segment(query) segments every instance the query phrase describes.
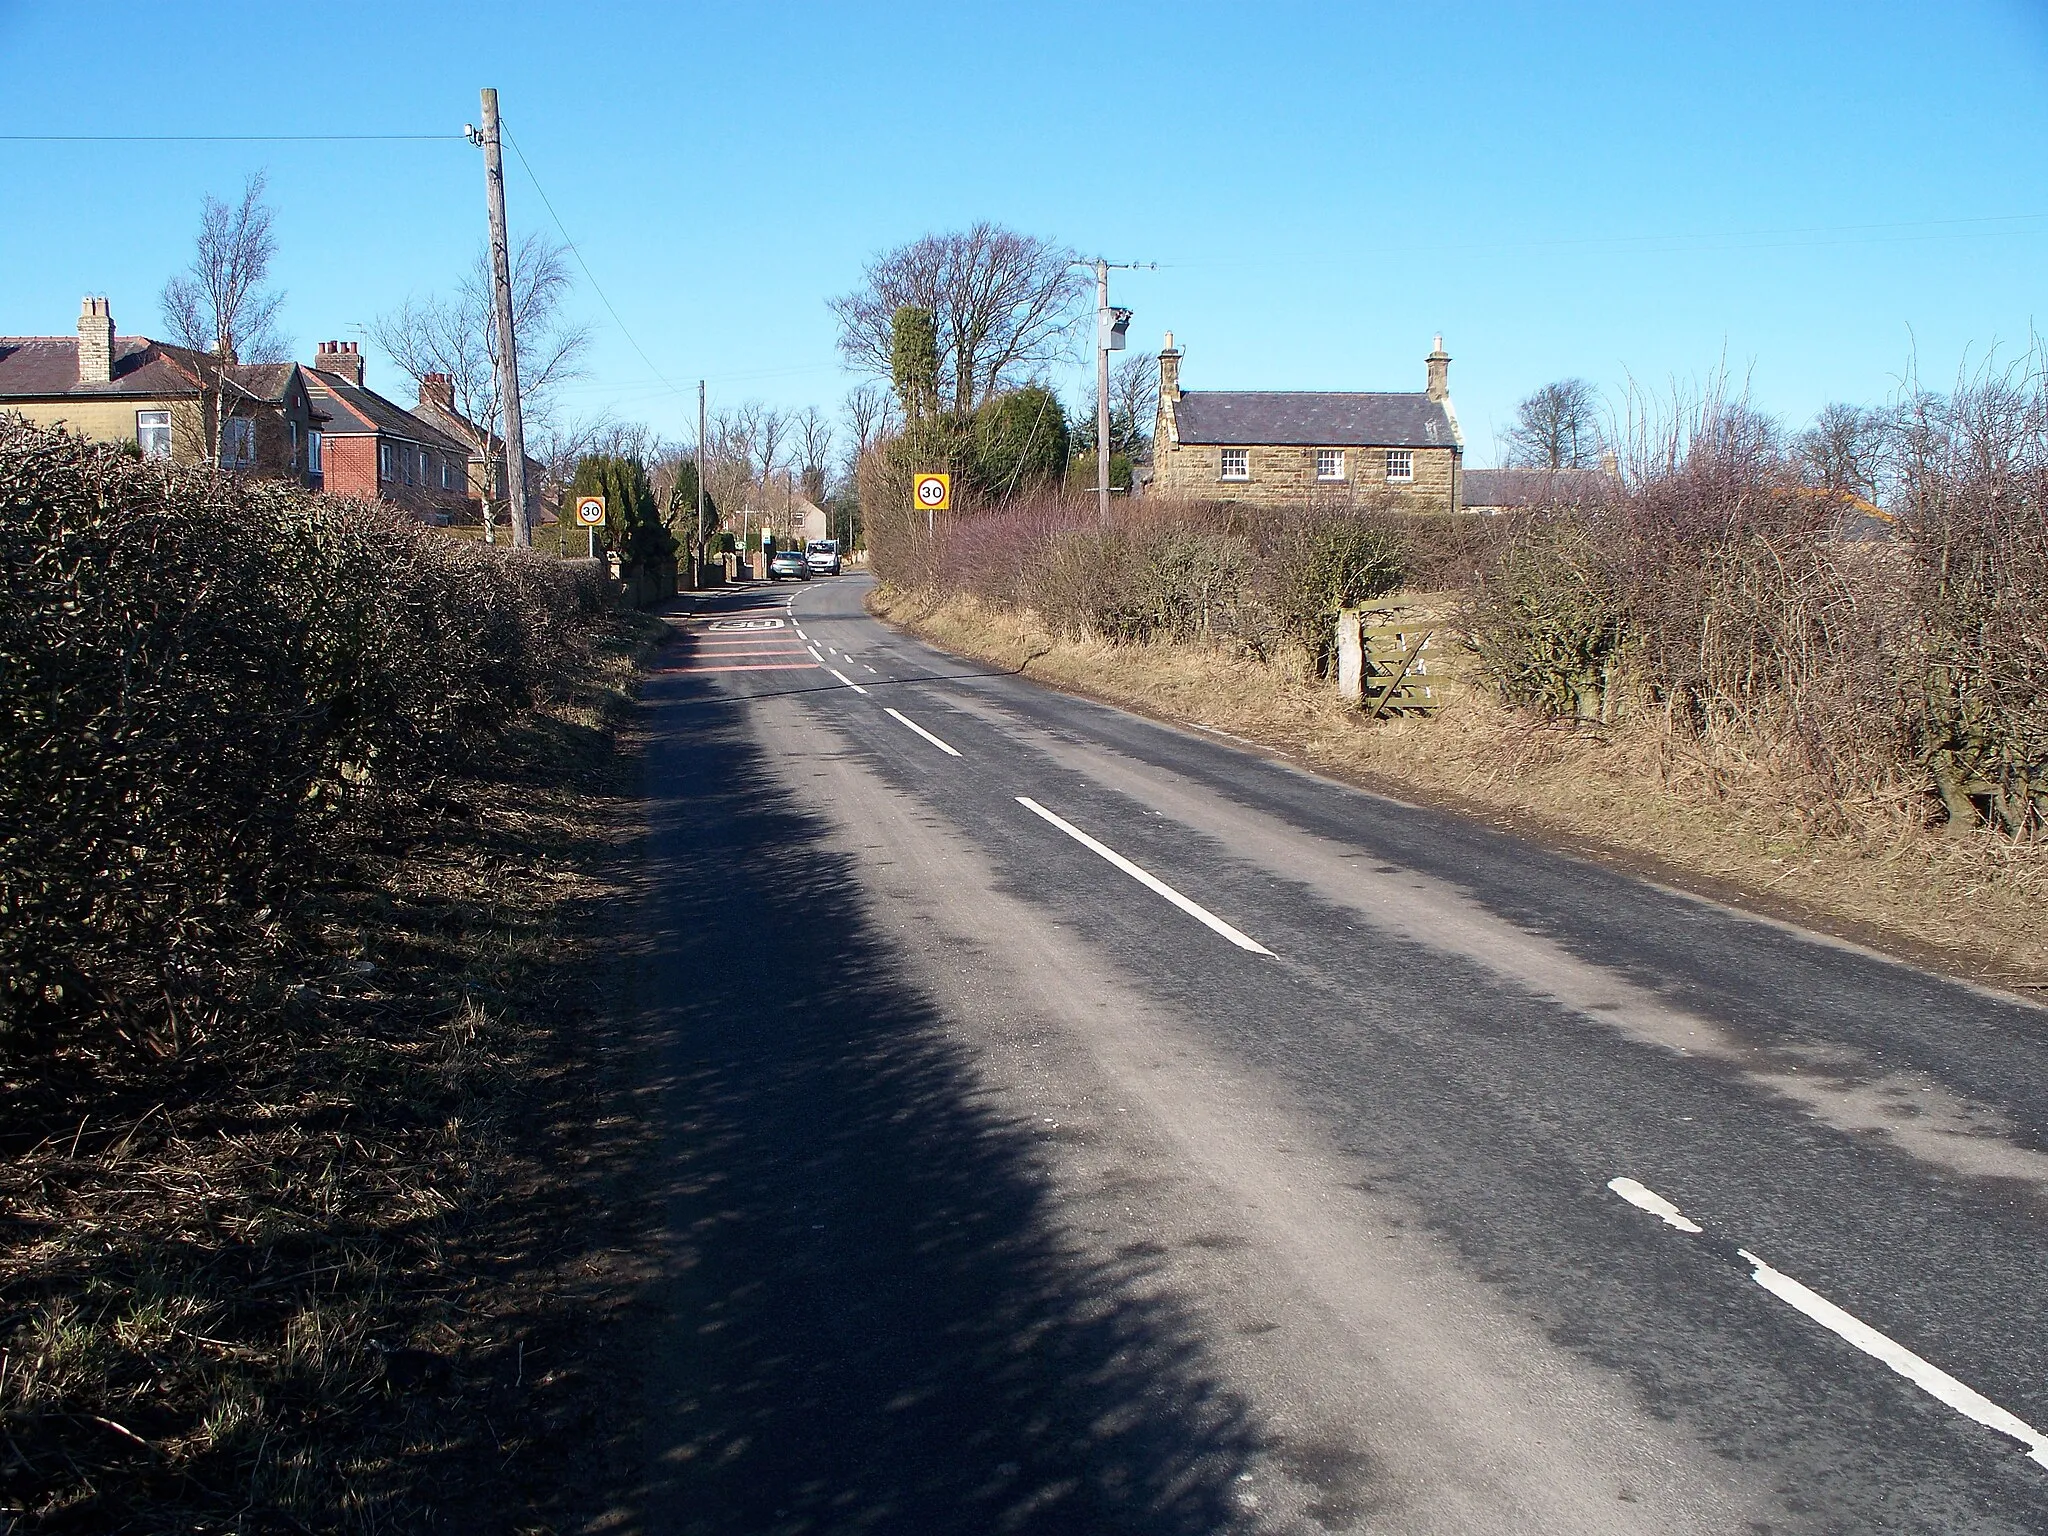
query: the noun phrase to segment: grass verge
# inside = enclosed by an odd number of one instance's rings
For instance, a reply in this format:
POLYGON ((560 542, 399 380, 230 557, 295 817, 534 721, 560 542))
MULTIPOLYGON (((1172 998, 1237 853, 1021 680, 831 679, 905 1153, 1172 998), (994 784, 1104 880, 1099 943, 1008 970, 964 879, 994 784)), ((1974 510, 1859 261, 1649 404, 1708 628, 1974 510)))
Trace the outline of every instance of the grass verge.
POLYGON ((638 801, 618 739, 639 661, 667 630, 652 618, 623 614, 584 666, 498 744, 491 766, 445 786, 434 806, 281 914, 269 1006, 256 1022, 171 1061, 142 1063, 80 1051, 0 1070, 0 1532, 550 1530, 551 1474, 599 1391, 581 1342, 603 1323, 621 1213, 605 1181, 635 1145, 599 1046, 617 973, 606 912, 626 896, 638 801))
MULTIPOLYGON (((1662 881, 2037 998, 2048 988, 2048 850, 1985 834, 1949 839, 1929 829, 1920 803, 1871 804, 1829 827, 1780 792, 1768 765, 1707 755, 1651 722, 1604 730, 1540 722, 1470 689, 1454 688, 1437 718, 1369 722, 1297 659, 1263 664, 1212 648, 1172 643, 1128 645, 1058 638, 1030 614, 994 609, 962 595, 943 599, 882 587, 869 602, 875 616, 963 656, 1022 671, 1036 680, 1169 721, 1223 731, 1367 788, 1460 811, 1540 842, 1642 872, 1662 881)), ((1409 605, 1428 611, 1426 594, 1409 605)))

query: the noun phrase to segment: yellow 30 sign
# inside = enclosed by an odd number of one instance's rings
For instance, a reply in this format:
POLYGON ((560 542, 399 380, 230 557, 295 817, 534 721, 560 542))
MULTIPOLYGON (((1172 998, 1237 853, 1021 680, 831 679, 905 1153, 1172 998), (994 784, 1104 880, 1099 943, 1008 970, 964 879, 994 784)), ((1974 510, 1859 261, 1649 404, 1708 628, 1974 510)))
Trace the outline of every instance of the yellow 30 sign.
POLYGON ((603 526, 607 520, 606 499, 601 495, 578 495, 576 503, 576 514, 579 525, 591 528, 603 526))
POLYGON ((926 472, 917 474, 914 481, 914 495, 918 507, 927 511, 950 510, 950 474, 941 472, 926 472))

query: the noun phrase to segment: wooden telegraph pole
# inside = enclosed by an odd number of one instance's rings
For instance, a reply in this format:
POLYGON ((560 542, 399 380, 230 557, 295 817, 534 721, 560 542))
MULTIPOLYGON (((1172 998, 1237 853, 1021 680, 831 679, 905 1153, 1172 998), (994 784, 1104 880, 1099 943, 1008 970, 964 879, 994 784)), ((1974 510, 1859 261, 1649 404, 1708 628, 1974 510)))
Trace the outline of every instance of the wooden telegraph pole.
POLYGON ((485 154, 494 305, 499 346, 498 385, 502 411, 506 488, 511 536, 514 547, 530 547, 531 531, 527 508, 523 423, 517 358, 498 97, 495 87, 481 90, 482 112, 481 146, 485 154))
POLYGON ((705 526, 706 429, 706 381, 700 379, 696 460, 697 499, 697 541, 695 557, 699 568, 693 572, 692 587, 696 587, 701 582, 706 533, 705 526))
POLYGON ((1108 262, 1099 258, 1096 262, 1098 331, 1097 360, 1098 399, 1096 444, 1098 513, 1101 522, 1108 522, 1110 485, 1109 319, 1108 262))

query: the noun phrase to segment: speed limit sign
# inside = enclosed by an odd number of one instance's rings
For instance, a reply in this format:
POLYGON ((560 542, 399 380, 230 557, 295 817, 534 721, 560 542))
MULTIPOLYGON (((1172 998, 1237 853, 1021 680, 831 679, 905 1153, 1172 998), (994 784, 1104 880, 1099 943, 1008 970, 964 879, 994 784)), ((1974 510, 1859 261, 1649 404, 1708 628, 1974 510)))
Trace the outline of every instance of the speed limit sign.
POLYGON ((918 506, 928 511, 950 510, 950 474, 942 472, 919 473, 915 478, 914 492, 918 506))
POLYGON ((576 502, 576 514, 579 525, 594 529, 606 523, 606 498, 601 495, 580 495, 576 502))

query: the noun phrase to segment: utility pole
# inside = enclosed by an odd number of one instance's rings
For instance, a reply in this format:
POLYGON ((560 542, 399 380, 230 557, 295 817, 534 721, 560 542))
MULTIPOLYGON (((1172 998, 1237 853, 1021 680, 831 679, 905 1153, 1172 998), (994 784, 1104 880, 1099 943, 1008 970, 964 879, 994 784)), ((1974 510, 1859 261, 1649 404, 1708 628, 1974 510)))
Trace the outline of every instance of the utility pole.
POLYGON ((696 587, 701 579, 704 560, 705 528, 705 476, 706 472, 705 453, 706 431, 706 381, 700 379, 696 464, 697 496, 697 540, 695 558, 699 567, 693 574, 692 586, 696 587))
POLYGON ((495 87, 481 90, 482 114, 481 146, 485 154, 494 305, 499 346, 498 386, 501 402, 510 531, 514 547, 530 547, 531 534, 526 497, 524 441, 514 321, 498 95, 495 87))
POLYGON ((1112 307, 1109 303, 1108 274, 1111 267, 1132 268, 1157 265, 1144 263, 1110 263, 1099 257, 1094 263, 1097 285, 1097 376, 1098 396, 1097 419, 1097 490, 1099 519, 1105 523, 1109 520, 1110 456, 1109 352, 1125 349, 1127 329, 1132 311, 1112 307))
POLYGON ((1097 490, 1099 519, 1106 524, 1109 519, 1110 458, 1109 341, 1104 324, 1109 314, 1108 263, 1100 258, 1096 261, 1098 330, 1097 361, 1098 405, 1097 414, 1097 490))

